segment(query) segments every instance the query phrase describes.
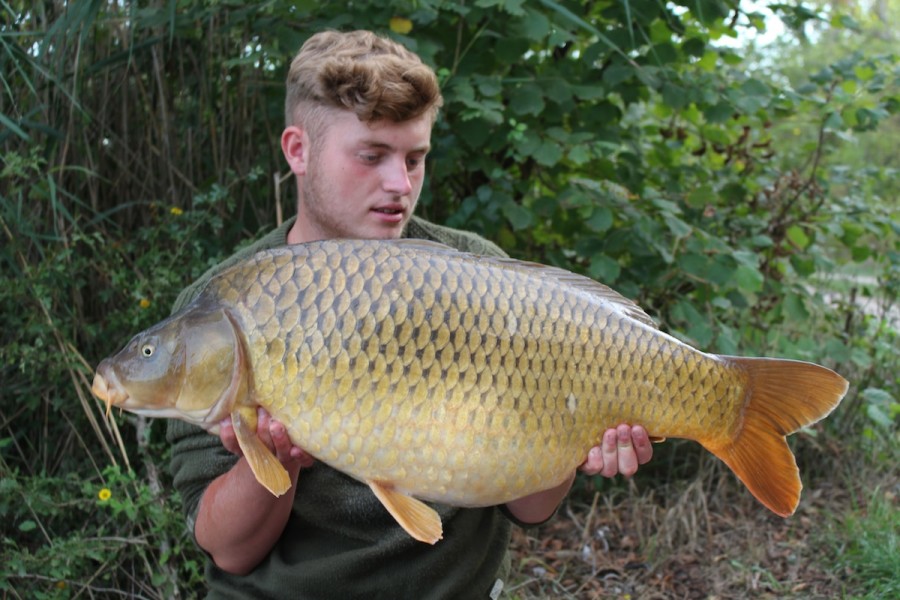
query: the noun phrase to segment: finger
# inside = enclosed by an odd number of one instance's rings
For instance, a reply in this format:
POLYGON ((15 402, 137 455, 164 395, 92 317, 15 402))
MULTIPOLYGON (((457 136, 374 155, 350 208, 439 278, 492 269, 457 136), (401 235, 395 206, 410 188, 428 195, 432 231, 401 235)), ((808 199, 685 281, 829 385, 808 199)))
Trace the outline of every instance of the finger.
POLYGON ((595 446, 590 449, 587 459, 579 468, 584 473, 591 476, 599 474, 602 471, 604 463, 602 450, 600 446, 595 446))
POLYGON ((618 471, 618 464, 617 433, 615 429, 609 429, 604 433, 601 450, 603 461, 603 466, 599 474, 605 477, 614 477, 618 471))
POLYGON ((632 440, 637 457, 638 463, 642 465, 645 464, 651 460, 653 451, 652 446, 648 432, 642 426, 638 425, 632 428, 632 440))
POLYGON ((292 452, 293 445, 283 424, 271 418, 269 425, 269 434, 272 441, 274 451, 279 461, 283 463, 292 459, 292 452))
POLYGON ((638 463, 638 459, 632 441, 632 430, 630 426, 624 424, 618 426, 616 430, 617 444, 617 460, 618 472, 626 477, 630 477, 637 471, 638 463))
POLYGON ((222 443, 226 450, 238 456, 242 456, 242 452, 234 432, 233 424, 230 418, 224 418, 219 425, 219 436, 222 443))
POLYGON ((259 438, 269 449, 274 451, 274 446, 270 432, 270 428, 272 419, 267 411, 261 407, 259 407, 257 413, 257 426, 256 433, 259 438))
POLYGON ((297 446, 292 446, 290 450, 291 459, 298 461, 302 469, 310 467, 314 464, 315 460, 316 459, 297 446))

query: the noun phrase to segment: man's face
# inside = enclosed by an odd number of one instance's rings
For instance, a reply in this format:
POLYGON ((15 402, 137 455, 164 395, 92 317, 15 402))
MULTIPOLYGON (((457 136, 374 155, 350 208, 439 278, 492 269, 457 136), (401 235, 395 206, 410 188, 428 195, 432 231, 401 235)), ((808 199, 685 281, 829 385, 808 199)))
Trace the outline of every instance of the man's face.
POLYGON ((382 121, 372 124, 362 123, 352 112, 336 110, 328 112, 327 121, 314 144, 310 145, 308 136, 304 134, 307 156, 304 171, 299 178, 299 191, 297 231, 290 243, 336 238, 390 239, 399 237, 412 214, 424 183, 424 161, 430 146, 432 120, 429 114, 401 123, 382 121))

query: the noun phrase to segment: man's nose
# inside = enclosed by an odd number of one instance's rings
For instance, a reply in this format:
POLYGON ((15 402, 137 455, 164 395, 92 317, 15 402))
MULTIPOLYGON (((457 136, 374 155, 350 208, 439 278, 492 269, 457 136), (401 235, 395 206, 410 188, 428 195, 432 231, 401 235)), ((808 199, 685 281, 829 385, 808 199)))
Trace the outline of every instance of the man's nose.
POLYGON ((413 189, 405 159, 399 157, 398 159, 389 161, 385 166, 385 171, 383 175, 383 189, 387 192, 398 195, 409 195, 413 189))

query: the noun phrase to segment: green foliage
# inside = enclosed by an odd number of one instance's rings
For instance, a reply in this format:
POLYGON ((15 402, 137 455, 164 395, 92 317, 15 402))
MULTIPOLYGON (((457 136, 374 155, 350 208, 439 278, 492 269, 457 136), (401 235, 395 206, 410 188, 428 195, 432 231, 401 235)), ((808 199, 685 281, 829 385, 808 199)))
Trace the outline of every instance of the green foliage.
POLYGON ((847 587, 854 598, 885 598, 896 597, 900 591, 900 580, 896 577, 900 569, 900 513, 896 508, 896 498, 893 492, 874 490, 868 500, 867 505, 852 512, 829 520, 823 534, 823 545, 829 549, 828 556, 832 556, 834 569, 845 574, 847 587))
POLYGON ((3 478, 0 517, 12 525, 10 535, 4 536, 3 549, 4 560, 0 569, 0 590, 30 598, 68 598, 75 594, 104 595, 114 590, 134 597, 171 598, 201 584, 202 568, 178 509, 178 497, 170 495, 162 496, 147 483, 114 467, 107 467, 99 478, 86 481, 73 472, 57 477, 26 477, 14 471, 3 478), (141 569, 141 575, 128 581, 128 571, 136 566, 141 569))
POLYGON ((132 2, 5 2, 0 19, 0 267, 0 309, 6 321, 0 336, 0 445, 3 591, 19 597, 58 597, 114 589, 151 597, 199 593, 200 555, 189 542, 164 468, 167 451, 159 428, 123 415, 104 421, 89 393, 91 366, 123 344, 128 336, 163 317, 180 289, 237 244, 293 210, 278 141, 283 119, 283 76, 291 57, 310 34, 325 28, 368 28, 392 35, 437 68, 446 105, 435 129, 427 183, 418 211, 425 217, 484 233, 517 257, 554 264, 595 277, 637 300, 670 332, 712 352, 787 356, 824 362, 852 380, 851 394, 824 429, 873 452, 896 443, 899 389, 898 320, 900 282, 900 209, 897 202, 898 59, 886 44, 851 48, 855 29, 868 31, 860 15, 824 15, 806 6, 782 5, 778 9, 799 32, 818 27, 829 43, 803 54, 813 35, 784 50, 774 71, 756 54, 724 45, 739 20, 762 24, 739 3, 723 0, 576 3, 568 0, 382 0, 360 4, 269 1, 261 4, 179 0, 151 7, 132 2), (400 16, 413 24, 409 33, 390 32, 391 19, 400 16), (104 503, 96 495, 104 487, 112 493, 104 503))

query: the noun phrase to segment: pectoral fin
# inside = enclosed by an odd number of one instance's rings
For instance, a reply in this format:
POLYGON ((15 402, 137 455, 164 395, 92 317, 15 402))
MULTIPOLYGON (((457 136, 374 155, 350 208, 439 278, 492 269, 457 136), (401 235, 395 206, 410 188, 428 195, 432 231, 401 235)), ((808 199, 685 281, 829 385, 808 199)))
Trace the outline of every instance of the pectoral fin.
POLYGON ((291 486, 291 480, 285 468, 259 438, 256 434, 256 409, 248 407, 243 409, 232 412, 231 416, 235 434, 240 447, 252 471, 259 483, 277 497, 285 493, 291 486))
POLYGON ((367 481, 374 494, 406 532, 415 539, 430 544, 434 544, 442 538, 442 525, 439 514, 423 502, 400 492, 385 484, 372 481, 367 481))

